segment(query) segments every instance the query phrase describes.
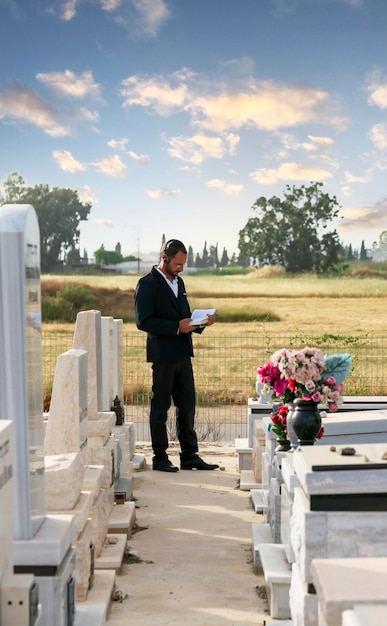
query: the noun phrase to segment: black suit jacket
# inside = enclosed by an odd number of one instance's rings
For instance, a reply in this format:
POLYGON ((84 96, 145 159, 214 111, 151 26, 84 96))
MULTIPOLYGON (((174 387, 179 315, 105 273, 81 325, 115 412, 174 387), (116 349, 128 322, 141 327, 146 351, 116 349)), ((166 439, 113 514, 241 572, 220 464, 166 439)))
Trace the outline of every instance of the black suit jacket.
MULTIPOLYGON (((136 325, 138 329, 147 332, 147 362, 171 362, 194 356, 191 333, 184 333, 178 334, 179 320, 192 316, 183 281, 178 275, 178 296, 176 297, 164 278, 154 266, 150 273, 139 280, 134 294, 135 302, 136 325)), ((201 329, 196 329, 192 332, 201 332, 201 329)))

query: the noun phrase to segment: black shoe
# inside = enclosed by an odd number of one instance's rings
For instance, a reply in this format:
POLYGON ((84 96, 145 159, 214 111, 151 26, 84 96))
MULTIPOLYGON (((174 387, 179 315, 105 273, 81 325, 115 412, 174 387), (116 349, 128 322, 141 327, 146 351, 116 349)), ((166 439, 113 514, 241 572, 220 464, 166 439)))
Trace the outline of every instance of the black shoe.
POLYGON ((167 472, 175 472, 179 471, 179 469, 176 465, 175 467, 168 458, 166 458, 159 460, 153 458, 152 465, 154 470, 162 471, 167 472))
POLYGON ((209 464, 207 463, 197 455, 195 454, 187 456, 187 455, 180 454, 180 468, 183 470, 190 470, 194 469, 201 470, 213 470, 219 468, 219 464, 209 464))

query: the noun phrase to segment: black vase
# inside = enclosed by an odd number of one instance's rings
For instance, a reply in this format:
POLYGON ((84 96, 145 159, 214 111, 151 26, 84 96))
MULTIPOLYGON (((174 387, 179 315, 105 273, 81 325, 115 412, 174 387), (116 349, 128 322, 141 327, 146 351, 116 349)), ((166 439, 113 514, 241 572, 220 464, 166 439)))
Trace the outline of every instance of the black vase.
POLYGON ((287 439, 285 440, 278 438, 276 440, 278 444, 275 449, 275 452, 282 452, 282 451, 286 452, 290 450, 291 448, 291 442, 288 440, 287 439))
POLYGON ((297 437, 298 443, 300 446, 307 445, 313 445, 321 427, 321 417, 318 408, 318 403, 297 398, 294 400, 287 417, 288 427, 290 422, 291 431, 292 429, 297 437))

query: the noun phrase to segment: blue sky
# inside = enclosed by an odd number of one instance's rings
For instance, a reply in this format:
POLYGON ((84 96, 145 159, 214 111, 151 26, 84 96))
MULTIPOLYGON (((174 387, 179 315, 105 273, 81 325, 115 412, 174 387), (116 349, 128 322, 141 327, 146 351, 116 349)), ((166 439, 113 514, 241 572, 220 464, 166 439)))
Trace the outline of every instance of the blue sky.
POLYGON ((30 187, 40 183, 78 190, 81 200, 93 203, 88 222, 81 225, 80 248, 91 255, 103 243, 110 250, 120 241, 123 254, 144 254, 159 250, 162 236, 179 238, 201 254, 205 242, 231 254, 238 251, 238 234, 253 214, 251 207, 258 197, 282 196, 286 186, 324 182, 324 191, 337 197, 342 218, 336 226, 343 242, 360 248, 362 239, 368 249, 387 227, 387 2, 383 0, 67 0, 0 0, 0 183, 16 170, 30 187))

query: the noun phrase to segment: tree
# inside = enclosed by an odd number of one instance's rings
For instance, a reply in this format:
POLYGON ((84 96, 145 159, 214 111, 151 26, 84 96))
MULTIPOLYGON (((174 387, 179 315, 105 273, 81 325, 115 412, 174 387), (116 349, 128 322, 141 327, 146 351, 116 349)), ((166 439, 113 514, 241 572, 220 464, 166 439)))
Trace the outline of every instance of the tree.
POLYGON ((116 250, 106 250, 102 245, 99 249, 94 252, 95 259, 97 263, 107 265, 115 265, 119 263, 123 262, 124 259, 121 253, 116 250))
POLYGON ((208 256, 207 243, 205 240, 203 251, 201 262, 201 266, 204 268, 208 267, 208 256))
POLYGON ((340 244, 338 235, 335 229, 328 231, 328 226, 339 215, 339 206, 335 196, 331 197, 321 190, 323 183, 316 182, 307 187, 286 186, 283 200, 275 196, 269 199, 262 197, 258 198, 252 208, 258 214, 249 219, 246 225, 239 233, 239 260, 248 258, 252 259, 253 264, 266 265, 266 264, 283 266, 287 272, 297 273, 310 271, 323 272, 335 269, 340 259, 340 244))
POLYGON ((193 251, 193 250, 192 246, 189 246, 188 250, 187 263, 187 267, 192 267, 194 266, 193 251))
POLYGON ((88 203, 83 204, 79 199, 77 191, 70 189, 50 188, 45 184, 36 185, 32 187, 27 187, 24 180, 18 173, 14 172, 7 179, 4 184, 4 196, 0 196, 0 203, 20 203, 33 205, 37 215, 40 231, 41 255, 41 271, 45 273, 56 270, 57 266, 68 253, 77 249, 80 235, 79 225, 80 221, 86 220, 92 205, 88 203))
POLYGON ((229 259, 226 248, 224 246, 220 263, 220 267, 225 267, 228 265, 229 261, 229 259))
POLYGON ((365 260, 368 258, 367 253, 365 246, 364 240, 363 239, 361 243, 360 256, 360 260, 365 260))

